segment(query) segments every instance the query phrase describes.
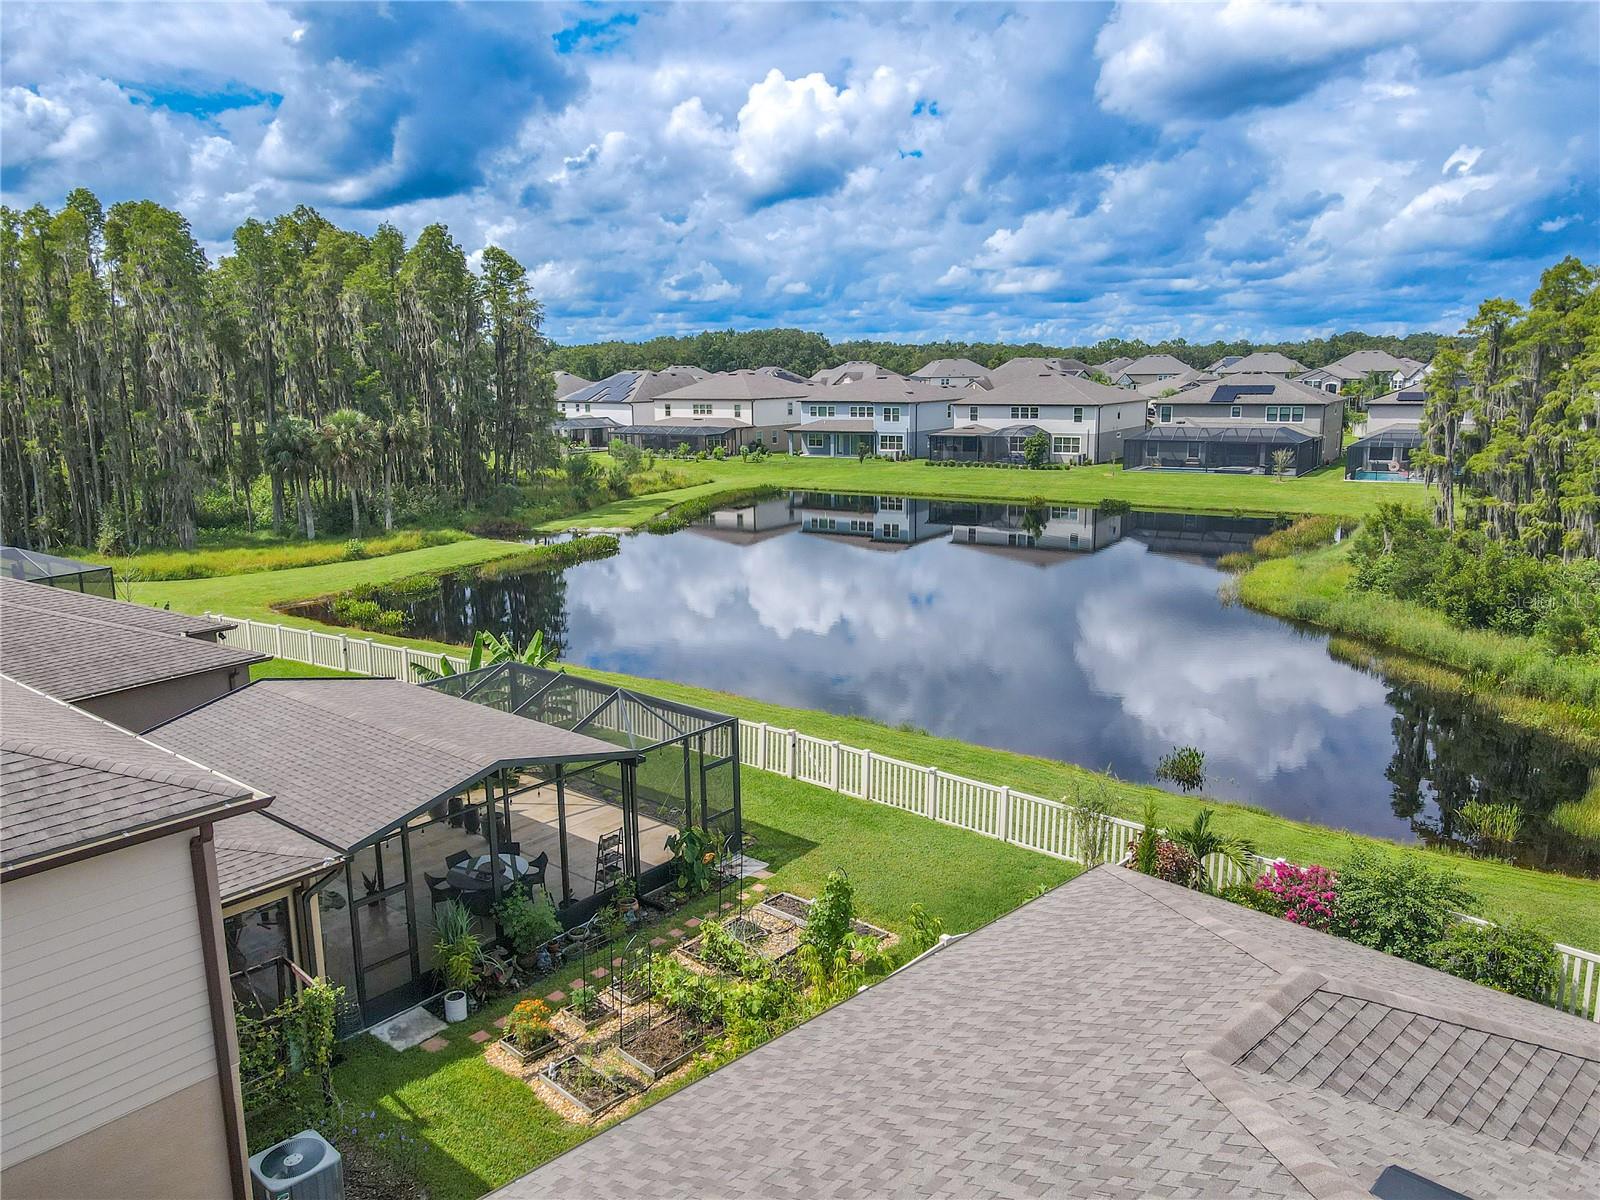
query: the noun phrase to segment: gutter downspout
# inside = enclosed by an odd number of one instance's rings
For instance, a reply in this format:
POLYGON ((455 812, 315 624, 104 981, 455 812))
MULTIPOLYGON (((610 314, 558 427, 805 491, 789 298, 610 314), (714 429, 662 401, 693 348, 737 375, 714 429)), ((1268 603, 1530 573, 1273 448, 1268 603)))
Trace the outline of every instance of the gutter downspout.
POLYGON ((224 991, 222 965, 222 935, 216 879, 213 825, 201 825, 189 844, 197 910, 197 921, 205 967, 219 1091, 229 1160, 229 1173, 233 1200, 248 1200, 247 1154, 236 1042, 230 998, 224 991))

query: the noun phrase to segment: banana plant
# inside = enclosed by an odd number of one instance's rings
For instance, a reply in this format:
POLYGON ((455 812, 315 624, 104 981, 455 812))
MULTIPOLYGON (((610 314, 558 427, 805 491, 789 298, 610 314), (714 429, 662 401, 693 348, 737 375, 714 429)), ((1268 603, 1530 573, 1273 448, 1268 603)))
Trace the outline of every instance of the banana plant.
MULTIPOLYGON (((546 648, 544 631, 536 631, 523 650, 519 652, 509 638, 502 638, 491 631, 480 630, 475 633, 464 670, 469 673, 485 667, 505 662, 515 662, 537 667, 545 667, 557 661, 554 648, 546 648)), ((413 663, 413 670, 418 680, 429 682, 457 674, 448 656, 441 656, 438 669, 413 663)))

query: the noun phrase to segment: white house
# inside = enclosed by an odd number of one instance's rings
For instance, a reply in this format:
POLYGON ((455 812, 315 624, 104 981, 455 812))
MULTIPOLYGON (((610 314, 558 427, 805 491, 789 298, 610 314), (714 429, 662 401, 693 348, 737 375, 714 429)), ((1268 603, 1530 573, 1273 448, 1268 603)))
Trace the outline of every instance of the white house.
POLYGON ((916 543, 947 535, 952 526, 939 515, 939 503, 907 497, 820 493, 804 493, 794 497, 793 512, 798 519, 801 532, 845 539, 863 548, 893 550, 904 549, 916 543))
POLYGON ((688 366, 672 366, 658 371, 622 371, 569 393, 557 401, 559 417, 556 426, 557 433, 573 444, 604 447, 625 428, 651 421, 653 400, 662 393, 679 389, 706 377, 707 372, 688 366))
POLYGON ((1114 461, 1121 457, 1124 439, 1144 429, 1147 404, 1142 396, 1076 376, 1043 369, 1032 375, 1017 377, 988 391, 954 399, 949 406, 951 426, 929 435, 928 458, 945 461, 1022 461, 1026 439, 1042 430, 1051 438, 1051 461, 1075 463, 1114 461))
POLYGON ((1287 449, 1292 457, 1290 474, 1301 474, 1339 459, 1343 435, 1343 399, 1271 375, 1235 375, 1154 401, 1155 424, 1126 439, 1124 462, 1127 469, 1160 468, 1270 474, 1276 467, 1275 453, 1287 449))
POLYGON ((791 453, 815 456, 856 457, 862 452, 890 457, 925 457, 928 433, 948 427, 952 393, 946 389, 888 374, 816 387, 795 407, 799 422, 787 430, 791 453))
POLYGON ((1322 367, 1309 371, 1297 377, 1299 382, 1332 393, 1337 393, 1350 383, 1376 375, 1391 388, 1400 389, 1412 386, 1420 380, 1426 365, 1413 359, 1395 356, 1381 350, 1363 350, 1350 353, 1322 367))
POLYGON ((968 388, 986 386, 989 381, 990 371, 968 358, 934 359, 911 374, 910 379, 919 382, 933 384, 941 387, 968 388))
POLYGON ((1007 554, 1041 566, 1064 561, 1063 553, 1091 553, 1115 543, 1123 536, 1125 513, 1103 513, 1094 507, 1058 504, 1043 506, 977 504, 964 506, 949 506, 952 542, 1007 554))
POLYGON ((796 421, 798 408, 817 388, 808 381, 785 370, 740 370, 709 375, 686 386, 658 394, 651 403, 649 420, 638 420, 619 436, 649 449, 669 450, 685 443, 695 450, 711 450, 720 447, 732 454, 744 446, 758 444, 775 453, 784 448, 787 428, 796 421))

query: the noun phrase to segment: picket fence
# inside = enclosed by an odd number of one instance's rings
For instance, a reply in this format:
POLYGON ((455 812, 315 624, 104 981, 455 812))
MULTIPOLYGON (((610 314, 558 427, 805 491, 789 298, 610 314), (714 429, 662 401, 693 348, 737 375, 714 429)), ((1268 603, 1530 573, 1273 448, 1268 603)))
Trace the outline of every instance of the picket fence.
MULTIPOLYGON (((740 719, 740 765, 816 785, 856 798, 881 804, 1063 860, 1080 863, 1122 861, 1142 827, 1138 823, 1110 816, 1081 821, 1071 804, 972 779, 784 728, 740 719)), ((285 659, 335 669, 415 681, 417 665, 437 673, 446 658, 457 672, 466 668, 465 658, 350 636, 207 613, 210 618, 235 624, 220 640, 285 659)), ((1550 1004, 1600 1023, 1600 954, 1557 943, 1561 980, 1550 1004)), ((1254 877, 1276 861, 1259 855, 1250 872, 1217 855, 1205 864, 1224 886, 1254 877)), ((1461 920, 1489 924, 1479 918, 1457 913, 1461 920)))

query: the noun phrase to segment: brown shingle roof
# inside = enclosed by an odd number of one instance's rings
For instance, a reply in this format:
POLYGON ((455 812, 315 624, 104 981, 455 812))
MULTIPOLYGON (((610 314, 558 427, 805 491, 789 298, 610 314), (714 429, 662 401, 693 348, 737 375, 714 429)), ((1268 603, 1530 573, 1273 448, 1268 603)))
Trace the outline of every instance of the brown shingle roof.
POLYGON ((597 761, 633 757, 612 744, 397 680, 317 678, 259 680, 148 731, 149 739, 249 780, 274 793, 273 819, 334 846, 349 850, 405 816, 459 790, 497 766, 540 761, 597 761))
POLYGON ((229 627, 204 619, 57 588, 0 578, 0 645, 6 674, 62 700, 78 701, 170 679, 261 661, 268 655, 212 643, 197 635, 214 633, 229 627))
POLYGON ((274 820, 267 813, 246 813, 218 825, 215 832, 216 856, 220 895, 224 902, 314 874, 342 860, 342 856, 330 848, 274 820))
POLYGON ((242 806, 259 806, 266 798, 251 788, 5 676, 0 676, 0 866, 9 871, 50 856, 188 818, 225 816, 242 806))
POLYGON ((763 399, 792 399, 812 395, 815 389, 812 384, 788 373, 763 369, 726 372, 714 374, 674 390, 659 393, 657 399, 676 401, 752 400, 763 399))
POLYGON ((1037 405, 1051 404, 1081 406, 1097 406, 1107 404, 1126 404, 1134 399, 1127 390, 1096 382, 1083 377, 1051 371, 1031 373, 1016 372, 1006 379, 996 379, 994 388, 983 397, 982 403, 988 405, 1026 404, 1037 405))
POLYGON ((1596 1100, 1569 1080, 1550 1085, 1545 1056, 1497 1067, 1520 1116, 1521 1139, 1500 1132, 1506 1114, 1493 1107, 1483 1128, 1368 1100, 1359 1081, 1415 1069, 1437 1049, 1431 1023, 1384 1044, 1382 1037, 1330 1041, 1336 1072, 1361 1073, 1346 1092, 1282 1079, 1238 1061, 1307 996, 1338 990, 1445 1025, 1453 1021, 1489 1034, 1513 1027, 1528 1046, 1565 1054, 1596 1041, 1591 1023, 1203 895, 1113 867, 1088 872, 600 1134, 497 1193, 497 1199, 610 1197, 623 1179, 631 1195, 736 1197, 1017 1196, 1361 1196, 1386 1166, 1395 1163, 1468 1195, 1590 1196, 1600 1189, 1600 1164, 1527 1141, 1535 1112, 1566 1108, 1559 1130, 1593 1126, 1596 1100))
POLYGON ((911 377, 918 380, 935 379, 947 377, 963 377, 988 378, 988 369, 967 358, 932 360, 913 372, 911 377))

